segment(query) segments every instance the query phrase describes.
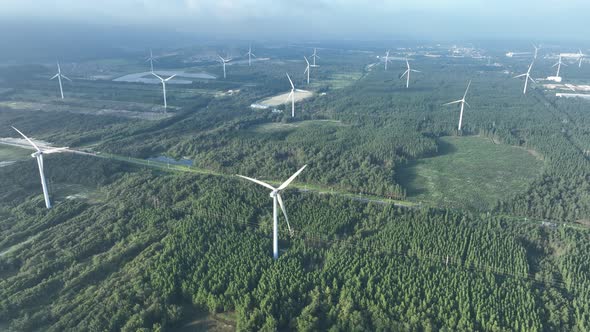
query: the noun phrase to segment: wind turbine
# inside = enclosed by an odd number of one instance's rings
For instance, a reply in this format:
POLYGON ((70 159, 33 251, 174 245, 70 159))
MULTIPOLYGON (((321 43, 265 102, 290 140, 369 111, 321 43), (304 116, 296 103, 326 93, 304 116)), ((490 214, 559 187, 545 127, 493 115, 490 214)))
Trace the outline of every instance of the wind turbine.
POLYGON ((167 82, 177 75, 178 74, 175 74, 165 79, 153 72, 152 71, 152 75, 156 76, 156 77, 161 81, 163 89, 163 94, 165 113, 167 108, 166 87, 166 82, 167 82))
POLYGON ((249 51, 244 55, 248 55, 248 63, 250 67, 251 65, 251 57, 257 57, 252 53, 251 48, 251 44, 249 47, 249 51))
POLYGON ((222 58, 224 57, 218 56, 220 58, 222 65, 223 63, 223 68, 224 80, 226 77, 226 63, 227 63, 232 60, 231 59, 231 58, 226 59, 222 58))
POLYGON ((295 99, 294 97, 295 91, 300 92, 307 92, 306 90, 296 89, 295 88, 293 83, 288 73, 286 73, 287 76, 289 80, 291 86, 291 90, 286 100, 287 103, 291 98, 292 113, 292 117, 294 117, 295 103, 295 99))
POLYGON ((526 94, 528 83, 529 79, 530 80, 535 83, 537 82, 530 76, 530 74, 531 70, 534 63, 534 59, 529 66, 527 72, 523 74, 515 76, 514 78, 517 78, 525 76, 525 83, 523 91, 523 94, 526 94))
POLYGON ((585 56, 586 55, 582 53, 581 49, 580 48, 578 55, 579 53, 579 68, 581 68, 582 61, 585 56))
POLYGON ((560 54, 558 62, 551 67, 553 67, 557 66, 557 70, 556 77, 561 77, 559 76, 560 72, 560 69, 563 64, 563 66, 567 66, 566 64, 562 62, 562 57, 560 54))
POLYGON ((314 52, 311 57, 313 58, 313 65, 312 63, 311 67, 319 67, 319 65, 316 65, 316 58, 318 59, 321 57, 317 56, 317 50, 318 49, 314 48, 314 52))
POLYGON ((410 74, 412 72, 421 72, 413 69, 411 69, 408 59, 406 57, 407 70, 401 75, 400 79, 407 75, 406 89, 407 88, 409 88, 410 74))
POLYGON ((304 72, 304 75, 306 72, 307 76, 307 83, 309 86, 310 82, 310 64, 307 58, 304 55, 304 58, 306 62, 307 66, 304 72))
POLYGON ((389 58, 390 50, 388 50, 386 51, 385 60, 385 70, 387 70, 387 65, 389 61, 389 58))
POLYGON ((470 106, 466 101, 466 96, 468 92, 471 83, 471 79, 468 84, 467 88, 462 99, 444 104, 445 105, 457 104, 460 103, 461 105, 459 121, 458 127, 458 131, 461 131, 463 114, 464 109, 464 105, 470 106))
POLYGON ((272 190, 269 196, 273 198, 273 257, 275 260, 278 259, 279 252, 278 247, 278 220, 277 201, 284 215, 288 228, 291 235, 293 234, 292 230, 289 224, 287 215, 283 201, 281 197, 281 191, 285 189, 305 168, 308 165, 305 165, 301 168, 288 179, 277 188, 259 180, 240 175, 237 176, 248 180, 258 184, 272 190))
POLYGON ((537 59, 538 54, 538 50, 539 51, 541 47, 539 46, 537 46, 534 44, 531 45, 534 47, 534 59, 537 59))
POLYGON ((146 60, 145 62, 150 62, 150 69, 152 73, 153 71, 153 62, 158 60, 153 56, 152 49, 150 49, 150 55, 146 60))
POLYGON ((71 79, 70 79, 61 73, 61 70, 59 62, 57 62, 57 67, 58 71, 56 75, 55 75, 49 80, 52 80, 56 78, 58 78, 59 86, 60 87, 61 99, 64 99, 64 95, 63 90, 61 77, 69 81, 71 81, 71 79))
POLYGON ((41 181, 42 187, 46 208, 49 209, 51 208, 51 204, 50 200, 46 181, 44 173, 43 155, 56 153, 63 152, 68 149, 67 147, 55 148, 43 150, 38 147, 33 141, 26 136, 20 131, 14 127, 11 127, 16 131, 24 138, 34 147, 36 151, 31 156, 37 160, 41 181))

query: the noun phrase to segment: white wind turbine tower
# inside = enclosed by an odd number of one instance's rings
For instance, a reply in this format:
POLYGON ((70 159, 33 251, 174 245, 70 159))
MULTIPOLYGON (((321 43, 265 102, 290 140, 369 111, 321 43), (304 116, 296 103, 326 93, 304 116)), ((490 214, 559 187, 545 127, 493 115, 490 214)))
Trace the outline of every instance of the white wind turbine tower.
POLYGON ((307 76, 307 83, 309 86, 310 82, 310 64, 307 58, 304 55, 304 58, 306 62, 307 66, 304 72, 304 75, 306 72, 307 76))
POLYGON ((317 56, 317 50, 318 49, 314 48, 314 52, 311 57, 313 58, 313 62, 311 66, 312 67, 319 67, 319 65, 316 65, 316 58, 318 59, 321 57, 317 56))
POLYGON ((61 70, 59 62, 57 62, 57 66, 58 70, 57 74, 53 76, 50 80, 52 80, 56 78, 58 78, 59 86, 60 87, 61 99, 64 99, 63 87, 62 86, 62 81, 61 79, 63 78, 69 81, 71 81, 71 79, 70 79, 61 73, 61 70))
POLYGON ((566 64, 562 62, 562 57, 563 56, 559 55, 559 59, 557 63, 552 66, 553 67, 557 66, 557 70, 556 77, 559 78, 560 73, 560 69, 563 64, 563 66, 567 66, 566 64))
POLYGON ((226 59, 222 58, 224 57, 218 56, 219 57, 221 62, 223 65, 223 70, 224 80, 226 77, 226 63, 230 62, 231 60, 231 58, 226 59))
MULTIPOLYGON (((250 44, 248 52, 244 55, 248 55, 248 63, 250 67, 251 65, 251 57, 256 57, 254 53, 253 55, 251 48, 251 45, 250 44)), ((225 76, 224 77, 225 79, 225 76)))
POLYGON ((466 101, 466 96, 468 92, 471 83, 471 79, 468 84, 467 88, 462 99, 444 104, 445 105, 457 104, 460 103, 461 105, 459 121, 458 127, 458 131, 461 131, 463 114, 465 104, 466 105, 470 107, 470 106, 466 101))
POLYGON ((407 88, 409 88, 410 74, 412 72, 417 72, 419 73, 420 71, 412 69, 411 68, 408 60, 406 57, 407 70, 402 74, 400 78, 402 78, 407 75, 406 89, 407 88))
POLYGON ((526 94, 528 83, 529 79, 530 80, 535 83, 537 82, 530 76, 530 74, 531 70, 534 63, 534 60, 529 66, 527 72, 523 74, 515 76, 514 78, 519 78, 524 76, 525 78, 525 83, 523 91, 523 94, 526 94))
POLYGON ((43 154, 51 154, 56 153, 63 152, 68 149, 67 147, 57 148, 42 150, 30 139, 17 129, 15 127, 11 127, 16 131, 32 145, 37 151, 30 155, 37 160, 41 181, 42 187, 46 208, 49 209, 51 208, 51 204, 48 191, 46 180, 44 174, 43 154))
POLYGON ((582 53, 581 49, 580 49, 578 55, 579 53, 579 61, 578 65, 579 63, 579 68, 581 68, 581 66, 583 59, 585 56, 586 55, 582 53))
POLYGON ((385 70, 387 70, 387 66, 389 61, 389 58, 390 50, 388 50, 386 51, 385 60, 385 70))
POLYGON ((150 49, 150 55, 146 60, 145 62, 150 62, 150 71, 153 72, 153 62, 158 60, 153 56, 152 49, 150 49))
POLYGON ((163 90, 164 108, 165 113, 166 112, 167 106, 166 87, 166 83, 174 77, 177 75, 175 74, 165 79, 153 72, 151 74, 155 76, 161 81, 163 90))
POLYGON ((237 176, 248 180, 263 186, 271 190, 270 197, 274 198, 273 199, 273 257, 275 260, 278 259, 279 254, 278 245, 278 218, 277 203, 279 204, 282 211, 286 220, 290 235, 294 234, 293 233, 289 224, 287 215, 283 201, 281 197, 281 191, 285 189, 305 168, 308 165, 305 165, 301 168, 288 179, 277 188, 259 180, 240 175, 237 176))
POLYGON ((295 88, 293 83, 288 73, 286 73, 287 76, 289 80, 291 86, 291 90, 286 100, 287 103, 291 98, 292 117, 294 117, 295 103, 295 91, 300 92, 307 92, 306 90, 296 89, 295 88))

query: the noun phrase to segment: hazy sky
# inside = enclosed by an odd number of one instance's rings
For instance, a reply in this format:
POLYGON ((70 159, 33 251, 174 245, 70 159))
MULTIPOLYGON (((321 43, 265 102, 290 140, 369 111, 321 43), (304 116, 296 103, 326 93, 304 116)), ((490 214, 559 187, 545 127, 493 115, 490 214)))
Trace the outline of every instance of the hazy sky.
POLYGON ((371 39, 415 37, 438 39, 488 38, 537 39, 557 38, 586 39, 590 33, 590 25, 586 22, 590 14, 590 0, 383 0, 363 1, 341 0, 112 0, 0 0, 0 19, 7 18, 30 21, 41 20, 139 26, 148 25, 158 25, 162 28, 199 33, 203 36, 212 36, 244 38, 256 33, 260 38, 301 38, 316 39, 329 38, 371 39))

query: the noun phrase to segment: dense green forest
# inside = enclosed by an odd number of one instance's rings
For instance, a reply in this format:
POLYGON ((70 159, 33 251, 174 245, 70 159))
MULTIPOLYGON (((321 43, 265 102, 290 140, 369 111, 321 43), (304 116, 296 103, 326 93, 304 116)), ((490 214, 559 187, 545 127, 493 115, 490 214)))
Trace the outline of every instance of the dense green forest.
MULTIPOLYGON (((390 205, 360 202, 334 196, 288 192, 287 203, 297 234, 291 239, 281 224, 282 257, 274 263, 270 255, 270 213, 268 195, 235 179, 210 176, 177 175, 138 170, 100 180, 111 181, 105 188, 109 194, 104 203, 91 204, 75 201, 61 203, 47 215, 38 204, 28 203, 2 208, 1 214, 14 217, 4 224, 3 234, 22 234, 21 238, 8 241, 5 247, 33 235, 34 239, 2 258, 2 300, 0 308, 15 330, 27 330, 41 327, 48 330, 125 330, 173 328, 191 319, 192 306, 211 312, 235 312, 237 328, 247 330, 285 328, 301 330, 334 329, 387 330, 391 328, 429 330, 445 328, 449 330, 555 330, 588 328, 588 270, 585 261, 586 250, 575 244, 587 241, 589 233, 565 227, 555 229, 493 216, 460 213, 444 210, 396 208, 390 205)), ((2 168, 3 177, 21 170, 2 168)))
MULTIPOLYGON (((76 111, 81 107, 98 110, 140 101, 144 104, 161 102, 154 85, 78 79, 66 86, 73 97, 55 100, 55 84, 44 79, 52 71, 42 66, 9 66, 0 68, 0 76, 23 74, 0 95, 0 137, 17 137, 10 124, 38 139, 99 154, 95 157, 69 154, 47 156, 45 164, 51 195, 57 203, 52 210, 43 209, 37 166, 29 157, 0 167, 0 329, 19 331, 168 331, 180 329, 199 319, 223 316, 232 328, 249 331, 291 330, 542 331, 585 331, 590 329, 589 223, 590 219, 590 106, 585 100, 557 99, 537 84, 523 97, 521 82, 477 59, 419 58, 412 64, 423 72, 414 76, 409 90, 397 78, 404 66, 401 61, 392 62, 386 73, 375 57, 359 52, 324 50, 322 67, 314 72, 313 97, 297 104, 296 116, 249 108, 250 104, 290 89, 283 72, 292 72, 296 85, 305 88, 301 55, 307 50, 263 49, 286 60, 263 66, 228 65, 228 80, 199 81, 169 88, 171 115, 157 120, 76 111), (523 190, 498 200, 493 207, 461 209, 425 201, 404 208, 384 199, 414 200, 398 175, 412 162, 442 154, 441 136, 478 136, 528 151, 542 161, 542 170, 523 190), (272 206, 267 191, 233 177, 240 174, 279 182, 305 163, 309 165, 296 182, 330 191, 289 189, 284 197, 295 236, 289 236, 284 220, 280 219, 280 259, 271 260, 272 206), (125 162, 127 157, 146 159, 159 156, 190 159, 200 174, 125 162), (457 132, 458 108, 441 104, 461 97, 468 79, 473 81, 462 132, 457 132), (9 105, 30 100, 62 110, 21 109, 9 105), (70 196, 67 188, 83 188, 87 197, 70 196), (231 96, 217 93, 229 89, 240 90, 231 96)), ((163 68, 190 68, 178 54, 158 63, 163 68)), ((220 75, 219 64, 204 62, 197 69, 220 75)), ((514 59, 504 69, 519 72, 525 63, 514 59)), ((143 106, 133 104, 134 112, 152 112, 143 106)), ((143 63, 127 59, 134 70, 143 63)), ((577 75, 590 74, 584 66, 577 75)))

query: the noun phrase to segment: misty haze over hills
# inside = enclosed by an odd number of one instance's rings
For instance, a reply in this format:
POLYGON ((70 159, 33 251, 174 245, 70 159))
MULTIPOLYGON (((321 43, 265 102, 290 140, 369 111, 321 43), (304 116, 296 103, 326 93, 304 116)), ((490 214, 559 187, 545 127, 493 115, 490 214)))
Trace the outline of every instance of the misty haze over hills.
POLYGON ((2 4, 0 38, 9 46, 0 56, 2 60, 49 59, 57 57, 91 57, 149 47, 177 47, 206 42, 225 41, 270 41, 283 43, 309 41, 372 41, 415 40, 459 42, 468 41, 516 41, 528 44, 532 41, 564 45, 572 41, 572 46, 579 47, 579 41, 590 33, 590 27, 585 23, 590 7, 590 2, 577 0, 563 1, 510 1, 502 0, 493 2, 456 0, 446 1, 423 0, 410 2, 390 1, 377 1, 365 6, 349 1, 340 0, 258 1, 247 0, 233 1, 200 1, 192 0, 156 1, 85 1, 57 0, 24 1, 8 0, 2 4))
POLYGON ((240 47, 252 42, 261 42, 285 46, 289 44, 305 44, 322 43, 322 47, 345 48, 350 46, 372 48, 386 48, 394 45, 398 47, 411 47, 419 43, 445 43, 450 45, 456 43, 466 43, 504 51, 508 48, 527 49, 532 41, 542 41, 546 48, 551 46, 575 49, 586 46, 572 39, 563 40, 536 38, 532 39, 518 36, 502 38, 454 38, 450 35, 445 38, 425 38, 415 39, 401 32, 393 32, 389 38, 368 34, 364 38, 359 36, 357 38, 331 37, 320 34, 306 38, 294 37, 283 39, 277 37, 259 38, 253 34, 251 39, 246 36, 225 36, 217 37, 213 34, 202 32, 187 32, 168 28, 158 30, 150 26, 107 25, 45 21, 29 23, 9 21, 0 23, 0 37, 9 48, 5 48, 0 55, 0 60, 11 62, 52 62, 57 58, 68 60, 93 59, 123 55, 144 55, 147 48, 177 48, 195 45, 205 45, 221 47, 234 45, 240 47))

